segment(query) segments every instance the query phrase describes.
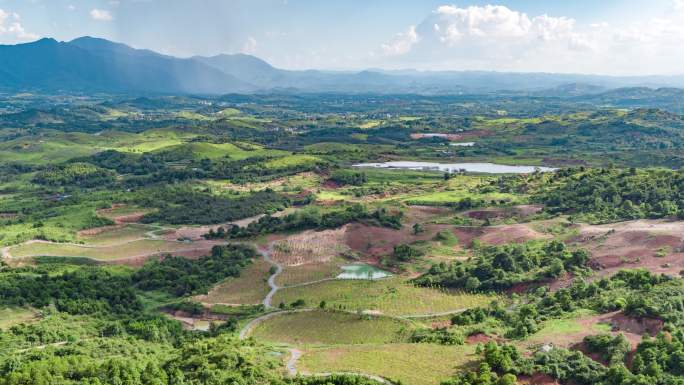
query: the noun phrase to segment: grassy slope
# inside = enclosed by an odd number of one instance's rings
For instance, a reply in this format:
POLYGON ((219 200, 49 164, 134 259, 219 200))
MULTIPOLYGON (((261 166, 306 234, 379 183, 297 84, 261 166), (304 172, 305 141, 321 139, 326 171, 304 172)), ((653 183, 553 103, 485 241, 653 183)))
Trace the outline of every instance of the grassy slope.
POLYGON ((435 385, 457 372, 475 358, 473 355, 474 345, 448 346, 429 344, 368 344, 362 345, 307 350, 300 361, 300 369, 309 372, 360 372, 382 376, 392 380, 398 380, 407 385, 435 385))
POLYGON ((361 317, 355 314, 331 311, 314 311, 310 312, 291 313, 275 317, 261 323, 251 335, 265 341, 293 344, 371 344, 388 343, 405 341, 408 336, 407 323, 385 317, 375 317, 371 318, 361 317))
POLYGON ((276 293, 273 299, 273 304, 278 304, 282 301, 288 304, 303 298, 308 306, 316 306, 323 300, 332 308, 340 306, 347 310, 374 310, 390 315, 417 315, 450 311, 488 304, 493 298, 488 296, 467 294, 449 293, 435 289, 418 287, 405 283, 402 278, 396 277, 374 281, 352 280, 339 280, 329 281, 307 286, 283 289, 276 293))

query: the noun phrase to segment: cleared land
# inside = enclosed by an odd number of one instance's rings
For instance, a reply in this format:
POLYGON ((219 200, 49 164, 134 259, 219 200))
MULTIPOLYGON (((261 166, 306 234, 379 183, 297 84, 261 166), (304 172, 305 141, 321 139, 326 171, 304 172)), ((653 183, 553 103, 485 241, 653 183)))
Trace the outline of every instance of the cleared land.
POLYGON ((8 307, 4 308, 0 308, 0 330, 3 330, 15 325, 23 323, 27 323, 38 319, 38 314, 34 311, 29 309, 14 307, 8 307))
POLYGON ((289 313, 268 319, 257 326, 251 335, 262 340, 273 342, 301 345, 314 344, 325 345, 368 344, 389 343, 407 341, 409 323, 386 317, 371 317, 335 311, 312 311, 308 312, 289 313))
POLYGON ((322 263, 331 261, 334 258, 350 250, 344 243, 346 227, 333 230, 317 231, 310 230, 294 235, 290 236, 283 240, 275 242, 273 246, 272 258, 273 260, 286 266, 293 266, 304 265, 310 263, 322 263))
POLYGON ((79 232, 78 239, 88 245, 101 246, 111 246, 118 245, 142 239, 146 236, 146 233, 154 229, 147 226, 131 224, 132 225, 118 225, 86 230, 79 232))
POLYGON ((674 222, 662 220, 637 220, 605 225, 581 225, 580 230, 580 235, 569 241, 590 251, 592 255, 592 263, 602 276, 611 275, 622 269, 645 268, 652 272, 676 275, 684 269, 684 221, 678 221, 674 222))

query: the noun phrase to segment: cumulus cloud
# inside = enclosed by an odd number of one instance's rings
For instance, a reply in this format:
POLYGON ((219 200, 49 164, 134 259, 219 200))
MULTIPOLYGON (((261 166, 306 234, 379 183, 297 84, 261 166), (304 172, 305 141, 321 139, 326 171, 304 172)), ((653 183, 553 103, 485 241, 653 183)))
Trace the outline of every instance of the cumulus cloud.
POLYGON ((417 43, 419 39, 416 30, 416 26, 410 26, 406 32, 397 34, 390 42, 386 43, 381 46, 383 53, 387 55, 401 55, 406 53, 410 51, 413 45, 417 43))
POLYGON ((93 20, 100 21, 112 21, 113 17, 111 13, 107 10, 97 9, 93 9, 90 11, 90 15, 93 20))
POLYGON ((25 30, 20 21, 21 17, 16 13, 10 13, 0 8, 0 39, 2 42, 11 43, 34 40, 38 38, 38 36, 25 30))
MULTIPOLYGON (((678 64, 684 62, 684 50, 679 49, 684 43, 684 15, 676 12, 664 18, 647 20, 626 25, 613 25, 603 22, 580 26, 573 18, 560 15, 531 15, 500 5, 459 7, 454 5, 444 5, 438 7, 416 26, 411 26, 408 31, 396 35, 379 48, 385 55, 403 61, 403 65, 409 62, 445 69, 466 69, 569 72, 628 73, 674 73, 683 71, 678 64)), ((674 0, 673 7, 684 11, 684 0, 674 0)))

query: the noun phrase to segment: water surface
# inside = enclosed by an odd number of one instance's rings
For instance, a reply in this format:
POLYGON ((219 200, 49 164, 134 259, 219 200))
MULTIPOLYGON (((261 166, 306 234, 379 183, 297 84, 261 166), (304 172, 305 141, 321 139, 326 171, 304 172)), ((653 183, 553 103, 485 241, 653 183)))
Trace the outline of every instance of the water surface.
POLYGON ((343 272, 336 277, 339 279, 359 279, 372 280, 379 279, 391 276, 390 273, 371 265, 365 264, 355 264, 351 265, 341 266, 343 272))
POLYGON ((531 173, 537 170, 544 172, 556 171, 556 169, 547 167, 525 166, 505 165, 490 163, 441 163, 413 161, 391 161, 393 162, 375 163, 363 163, 354 165, 354 167, 386 168, 393 169, 428 170, 448 172, 458 172, 460 171, 482 173, 501 174, 518 174, 531 173))

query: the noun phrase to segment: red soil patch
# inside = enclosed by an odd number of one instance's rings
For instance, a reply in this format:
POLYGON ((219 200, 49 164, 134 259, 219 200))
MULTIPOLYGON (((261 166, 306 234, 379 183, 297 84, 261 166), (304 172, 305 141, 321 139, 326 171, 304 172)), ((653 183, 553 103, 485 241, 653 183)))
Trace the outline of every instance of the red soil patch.
POLYGON ((97 214, 106 216, 110 218, 117 224, 138 223, 145 214, 143 211, 117 215, 111 215, 115 210, 127 206, 124 204, 113 204, 110 208, 97 210, 97 214))
POLYGON ((328 179, 330 180, 327 180, 320 186, 327 189, 338 189, 342 187, 343 186, 339 183, 335 181, 328 179))
POLYGON ((471 344, 486 343, 495 339, 483 333, 478 333, 470 335, 466 338, 466 342, 467 344, 471 344))
POLYGON ((404 226, 399 230, 381 227, 371 226, 358 223, 347 225, 347 230, 344 237, 346 245, 355 251, 373 257, 377 257, 392 254, 395 245, 410 243, 420 240, 430 240, 436 233, 433 225, 426 226, 426 231, 417 235, 413 234, 409 226, 404 226))
POLYGON ((144 215, 146 214, 144 213, 130 213, 132 214, 128 214, 114 217, 113 219, 115 223, 120 224, 139 223, 144 215))
POLYGON ((417 205, 415 206, 410 206, 406 215, 407 219, 410 224, 419 223, 431 220, 432 219, 452 213, 452 210, 443 207, 427 206, 423 206, 417 205))
POLYGON ((107 226, 99 227, 88 229, 78 231, 77 234, 79 236, 93 236, 98 235, 105 232, 117 229, 123 227, 122 225, 113 225, 111 226, 107 226))
POLYGON ((580 235, 571 240, 571 242, 590 251, 592 255, 590 265, 599 272, 599 276, 609 276, 622 269, 645 268, 654 273, 677 275, 684 267, 684 221, 674 222, 638 220, 609 225, 593 226, 586 225, 581 228, 580 235))
POLYGON ((525 242, 530 240, 547 238, 550 237, 536 231, 525 225, 512 225, 508 226, 504 226, 488 227, 485 235, 480 238, 482 242, 495 245, 499 245, 512 242, 519 243, 525 242))
POLYGON ((627 316, 619 311, 593 316, 581 318, 576 321, 583 326, 580 332, 566 334, 555 336, 553 341, 547 341, 552 343, 557 347, 578 349, 581 350, 584 338, 587 336, 597 334, 593 327, 598 324, 607 324, 611 326, 610 334, 614 336, 618 334, 623 334, 630 343, 633 350, 641 341, 643 335, 655 336, 663 327, 663 321, 649 318, 639 319, 627 316))
POLYGON ((462 214, 468 217, 474 219, 484 220, 489 219, 502 219, 515 218, 515 217, 523 219, 539 212, 544 208, 540 205, 519 205, 519 206, 496 208, 489 208, 477 210, 468 210, 462 214))
POLYGON ((425 231, 417 235, 413 234, 411 227, 405 225, 401 230, 371 226, 356 223, 348 226, 345 236, 345 243, 354 251, 374 257, 389 255, 393 252, 394 246, 401 244, 407 244, 421 240, 431 240, 439 231, 449 230, 459 239, 459 243, 465 247, 471 247, 473 240, 478 239, 486 244, 497 245, 514 242, 519 243, 535 239, 542 239, 548 236, 537 232, 523 224, 483 227, 462 227, 447 225, 425 224, 425 231))
POLYGON ((582 324, 597 323, 607 323, 611 325, 612 329, 612 334, 622 333, 631 344, 633 349, 640 343, 643 335, 655 336, 663 328, 664 324, 663 320, 652 318, 636 318, 630 317, 618 311, 619 312, 613 312, 582 320, 582 324))

